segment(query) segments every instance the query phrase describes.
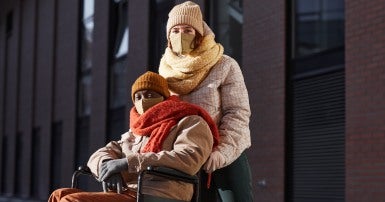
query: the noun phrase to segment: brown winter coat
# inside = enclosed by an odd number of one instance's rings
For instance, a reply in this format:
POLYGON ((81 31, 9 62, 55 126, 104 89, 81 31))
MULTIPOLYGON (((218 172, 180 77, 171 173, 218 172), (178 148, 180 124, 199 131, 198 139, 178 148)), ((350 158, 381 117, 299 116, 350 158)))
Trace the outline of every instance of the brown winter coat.
MULTIPOLYGON (((93 174, 98 175, 100 166, 103 161, 107 159, 127 158, 129 167, 128 171, 122 173, 127 187, 136 189, 137 183, 137 174, 148 166, 167 166, 184 172, 193 175, 198 172, 209 156, 212 150, 213 141, 213 137, 209 127, 205 121, 200 116, 192 115, 181 119, 171 130, 163 145, 163 151, 156 153, 151 152, 145 153, 140 153, 141 149, 145 146, 148 140, 148 136, 139 136, 134 134, 130 131, 123 134, 120 141, 113 141, 97 151, 91 156, 88 164, 93 174)), ((166 180, 154 177, 149 177, 144 179, 144 193, 164 197, 189 201, 192 196, 192 186, 188 184, 166 180)))

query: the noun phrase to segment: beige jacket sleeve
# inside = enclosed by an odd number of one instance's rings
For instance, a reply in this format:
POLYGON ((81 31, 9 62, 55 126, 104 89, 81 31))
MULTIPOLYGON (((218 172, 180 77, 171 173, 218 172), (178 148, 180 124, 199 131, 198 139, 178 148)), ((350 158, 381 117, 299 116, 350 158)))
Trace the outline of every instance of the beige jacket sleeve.
POLYGON ((220 142, 218 149, 226 157, 226 166, 230 164, 238 158, 243 151, 251 146, 251 142, 249 124, 251 114, 250 109, 248 93, 240 67, 235 60, 229 57, 225 57, 223 62, 224 68, 226 71, 220 88, 222 117, 219 123, 220 138, 220 142))
POLYGON ((111 141, 113 142, 108 143, 105 147, 101 148, 91 155, 91 156, 87 164, 93 174, 98 177, 99 171, 99 169, 103 161, 113 159, 119 159, 124 157, 125 156, 122 152, 122 149, 120 143, 115 141, 111 141))

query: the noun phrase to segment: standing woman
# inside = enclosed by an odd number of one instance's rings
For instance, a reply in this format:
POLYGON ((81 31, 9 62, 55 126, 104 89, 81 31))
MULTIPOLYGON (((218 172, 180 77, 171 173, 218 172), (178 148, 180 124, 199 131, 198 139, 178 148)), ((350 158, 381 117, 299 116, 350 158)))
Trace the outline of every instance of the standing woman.
POLYGON ((218 192, 221 200, 225 202, 229 201, 244 202, 253 201, 251 174, 249 164, 245 152, 251 145, 249 125, 249 120, 251 115, 247 90, 241 70, 237 62, 229 56, 223 54, 223 46, 215 41, 215 35, 203 20, 200 6, 190 1, 177 5, 170 11, 166 29, 167 33, 168 45, 160 62, 159 73, 167 79, 171 93, 179 96, 182 100, 199 105, 208 111, 219 127, 220 137, 220 143, 210 156, 203 168, 207 173, 213 173, 209 195, 218 192))

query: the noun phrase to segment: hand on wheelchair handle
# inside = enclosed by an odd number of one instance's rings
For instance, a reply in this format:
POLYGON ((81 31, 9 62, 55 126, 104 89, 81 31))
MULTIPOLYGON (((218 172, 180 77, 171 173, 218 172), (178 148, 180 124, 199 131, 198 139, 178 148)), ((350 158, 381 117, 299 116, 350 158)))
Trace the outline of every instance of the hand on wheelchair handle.
POLYGON ((119 174, 120 177, 120 172, 121 172, 128 169, 128 163, 126 159, 124 158, 121 159, 119 159, 109 160, 102 163, 99 170, 99 181, 104 181, 114 174, 119 174))
POLYGON ((123 180, 120 174, 118 173, 119 174, 114 174, 107 179, 103 181, 102 180, 103 190, 104 192, 108 192, 108 190, 112 190, 117 192, 118 194, 122 193, 122 188, 123 180))
POLYGON ((210 156, 203 166, 203 169, 208 173, 214 172, 216 170, 223 167, 225 164, 225 159, 223 155, 218 151, 213 151, 210 155, 210 156))

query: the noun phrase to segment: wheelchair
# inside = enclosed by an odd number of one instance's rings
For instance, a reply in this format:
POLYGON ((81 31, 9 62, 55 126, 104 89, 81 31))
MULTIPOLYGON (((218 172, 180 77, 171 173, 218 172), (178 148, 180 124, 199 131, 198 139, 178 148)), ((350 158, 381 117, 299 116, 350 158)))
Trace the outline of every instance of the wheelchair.
MULTIPOLYGON (((199 196, 200 185, 200 181, 199 177, 200 173, 192 176, 190 175, 174 169, 166 167, 149 166, 144 170, 139 173, 138 178, 137 198, 137 202, 182 202, 184 201, 173 199, 168 199, 144 194, 142 191, 143 180, 145 175, 149 175, 161 177, 172 180, 185 182, 193 185, 193 190, 194 190, 191 202, 196 202, 200 201, 199 196)), ((95 178, 94 177, 90 170, 87 166, 81 166, 76 170, 75 170, 72 176, 71 188, 78 188, 78 181, 80 176, 83 175, 95 178)))

